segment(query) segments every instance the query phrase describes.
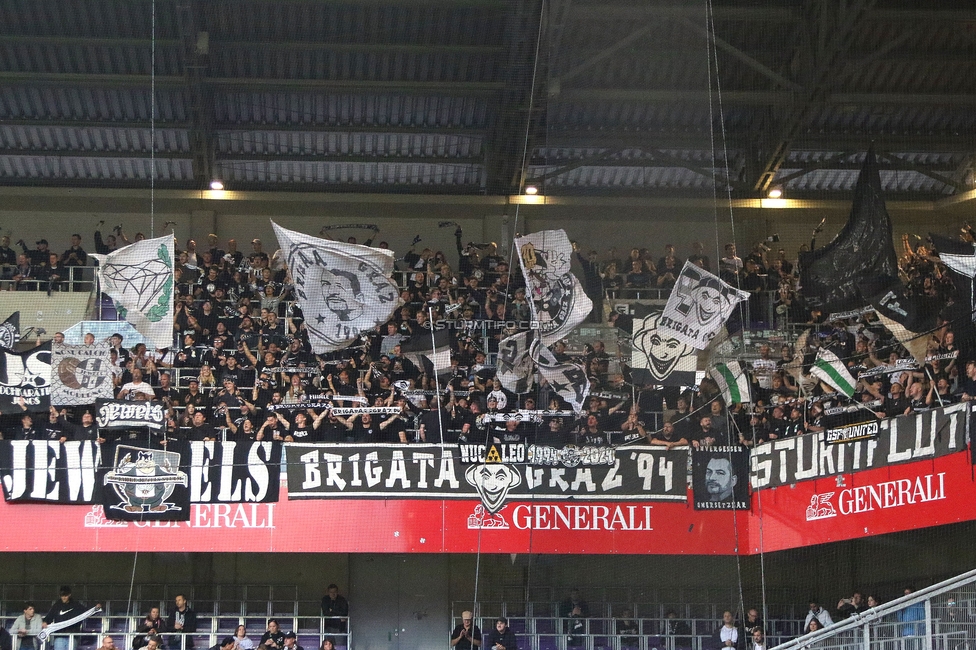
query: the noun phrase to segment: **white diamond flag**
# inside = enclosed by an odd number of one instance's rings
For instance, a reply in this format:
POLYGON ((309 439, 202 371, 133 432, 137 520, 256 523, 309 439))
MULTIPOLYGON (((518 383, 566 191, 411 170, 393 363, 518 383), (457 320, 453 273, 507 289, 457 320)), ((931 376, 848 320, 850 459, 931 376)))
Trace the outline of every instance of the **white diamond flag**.
POLYGON ((173 341, 174 241, 172 234, 157 238, 141 240, 106 255, 90 254, 99 261, 97 272, 101 290, 115 300, 119 314, 156 347, 163 348, 171 346, 173 341))

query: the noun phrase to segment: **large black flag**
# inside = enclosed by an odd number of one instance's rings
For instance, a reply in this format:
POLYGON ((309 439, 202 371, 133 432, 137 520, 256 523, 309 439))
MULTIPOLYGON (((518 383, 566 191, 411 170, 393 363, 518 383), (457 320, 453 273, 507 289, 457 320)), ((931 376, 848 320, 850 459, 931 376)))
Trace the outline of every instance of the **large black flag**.
POLYGON ((799 260, 802 291, 809 307, 827 312, 843 311, 861 307, 865 303, 856 284, 864 278, 884 275, 897 276, 897 257, 892 241, 892 226, 881 192, 880 174, 873 150, 869 150, 857 181, 851 212, 847 224, 829 244, 813 251, 800 253, 799 260))

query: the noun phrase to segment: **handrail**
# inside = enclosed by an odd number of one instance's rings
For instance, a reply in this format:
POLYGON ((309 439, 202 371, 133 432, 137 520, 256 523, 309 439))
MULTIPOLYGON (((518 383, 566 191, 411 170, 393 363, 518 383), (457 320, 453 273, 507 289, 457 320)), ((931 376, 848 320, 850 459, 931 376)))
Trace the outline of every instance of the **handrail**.
POLYGON ((949 592, 969 582, 976 582, 976 569, 903 596, 850 617, 799 637, 788 642, 774 647, 769 650, 793 650, 836 636, 841 633, 880 619, 886 615, 903 609, 909 606, 927 601, 933 597, 949 592))

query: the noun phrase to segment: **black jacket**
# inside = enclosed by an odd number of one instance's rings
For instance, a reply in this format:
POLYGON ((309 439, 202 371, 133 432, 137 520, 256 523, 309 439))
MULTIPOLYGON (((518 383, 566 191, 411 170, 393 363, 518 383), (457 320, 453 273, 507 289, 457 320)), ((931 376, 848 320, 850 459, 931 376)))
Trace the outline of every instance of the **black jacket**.
POLYGON ((494 627, 487 633, 482 647, 486 650, 492 650, 496 644, 504 645, 505 650, 517 650, 517 643, 515 635, 510 627, 506 627, 505 631, 501 633, 494 627))
MULTIPOLYGON (((177 632, 176 625, 178 615, 183 617, 183 626, 181 631, 184 633, 192 633, 197 631, 197 621, 195 612, 187 606, 182 613, 175 609, 171 612, 167 618, 166 627, 170 632, 177 632)), ((172 648, 180 648, 179 637, 173 636, 168 639, 168 646, 172 648)), ((193 641, 192 637, 187 637, 185 643, 186 648, 193 648, 193 641)))

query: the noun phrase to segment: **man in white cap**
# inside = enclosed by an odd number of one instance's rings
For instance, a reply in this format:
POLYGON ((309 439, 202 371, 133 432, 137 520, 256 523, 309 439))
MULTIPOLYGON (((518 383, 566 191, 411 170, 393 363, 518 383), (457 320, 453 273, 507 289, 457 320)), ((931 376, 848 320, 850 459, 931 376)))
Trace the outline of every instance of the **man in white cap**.
POLYGON ((480 629, 473 624, 473 615, 471 611, 464 611, 461 616, 462 620, 461 624, 455 627, 451 635, 450 646, 459 650, 471 650, 472 646, 479 647, 482 645, 482 637, 480 629))

